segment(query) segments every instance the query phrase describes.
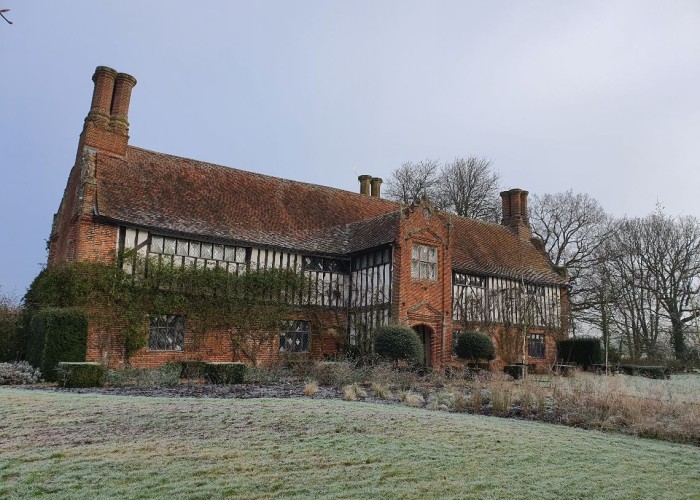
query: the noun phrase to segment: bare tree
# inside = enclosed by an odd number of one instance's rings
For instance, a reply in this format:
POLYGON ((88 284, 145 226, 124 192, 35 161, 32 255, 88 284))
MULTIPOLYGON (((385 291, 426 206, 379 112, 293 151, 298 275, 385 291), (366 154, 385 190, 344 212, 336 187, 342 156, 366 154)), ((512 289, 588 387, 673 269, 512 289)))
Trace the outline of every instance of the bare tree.
POLYGON ((407 162, 392 172, 391 176, 387 183, 387 196, 391 199, 407 204, 417 203, 424 197, 430 198, 434 205, 439 209, 451 212, 461 216, 497 222, 499 218, 499 176, 492 168, 492 161, 484 158, 474 157, 458 158, 441 166, 437 160, 428 159, 418 162, 407 162))
POLYGON ((387 182, 387 186, 386 193, 389 198, 407 205, 417 203, 424 197, 435 199, 438 176, 439 165, 437 160, 426 159, 418 162, 406 162, 392 172, 390 178, 387 182))
POLYGON ((456 158, 452 162, 444 164, 440 173, 438 184, 436 205, 460 216, 496 222, 500 219, 499 178, 499 174, 492 169, 493 162, 485 157, 456 158))
POLYGON ((546 251, 555 265, 567 268, 572 285, 571 297, 573 321, 577 319, 578 314, 596 305, 595 289, 600 283, 590 275, 601 259, 601 249, 612 232, 609 217, 598 202, 587 194, 575 194, 570 190, 562 193, 539 195, 533 195, 529 210, 529 218, 534 235, 542 240, 546 251))
POLYGON ((640 257, 650 277, 643 285, 649 292, 654 294, 671 326, 671 342, 677 359, 683 358, 686 350, 685 334, 688 326, 698 314, 693 303, 700 293, 700 222, 693 216, 674 218, 658 211, 640 221, 641 237, 644 243, 640 257))

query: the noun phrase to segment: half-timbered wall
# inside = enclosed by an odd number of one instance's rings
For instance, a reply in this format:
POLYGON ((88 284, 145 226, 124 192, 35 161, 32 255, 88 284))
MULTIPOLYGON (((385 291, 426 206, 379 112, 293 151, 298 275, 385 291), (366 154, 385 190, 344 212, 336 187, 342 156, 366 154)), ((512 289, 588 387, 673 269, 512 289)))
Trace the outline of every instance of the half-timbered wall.
POLYGON ((494 277, 475 276, 456 272, 453 275, 453 319, 457 321, 485 323, 514 324, 527 324, 534 327, 543 327, 556 328, 561 327, 559 287, 524 283, 518 281, 494 277))
POLYGON ((391 297, 391 247, 378 250, 351 259, 351 271, 350 276, 351 298, 349 314, 350 345, 356 345, 364 339, 368 338, 368 333, 372 332, 376 327, 389 324, 391 297))
MULTIPOLYGON (((301 292, 293 303, 297 305, 314 305, 335 308, 345 308, 349 306, 350 289, 349 260, 307 256, 295 253, 269 249, 209 243, 190 239, 152 234, 147 230, 131 228, 122 229, 122 248, 136 250, 136 256, 142 258, 155 259, 162 263, 175 266, 192 266, 196 268, 221 268, 236 274, 244 273, 248 269, 291 269, 299 273, 304 273, 308 281, 308 289, 301 292)), ((123 264, 124 268, 131 272, 134 264, 134 259, 126 259, 123 264)))

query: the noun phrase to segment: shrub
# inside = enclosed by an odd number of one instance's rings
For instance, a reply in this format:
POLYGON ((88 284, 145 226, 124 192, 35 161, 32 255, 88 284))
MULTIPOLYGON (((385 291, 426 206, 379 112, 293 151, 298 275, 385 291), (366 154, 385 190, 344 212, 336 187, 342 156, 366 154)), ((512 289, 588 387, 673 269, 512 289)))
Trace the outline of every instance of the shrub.
POLYGON ((511 376, 515 379, 523 378, 526 374, 528 369, 527 365, 523 364, 514 364, 512 365, 506 365, 504 368, 504 373, 511 376))
POLYGON ((56 371, 59 386, 68 388, 91 387, 97 387, 103 385, 106 370, 104 366, 98 363, 74 362, 59 362, 56 371))
POLYGON ((154 369, 140 368, 135 368, 115 370, 108 370, 105 379, 105 384, 116 387, 136 387, 143 388, 166 387, 172 387, 178 385, 181 372, 181 368, 180 364, 172 363, 167 363, 162 366, 154 369))
POLYGON ((27 361, 18 361, 20 362, 8 363, 0 363, 0 385, 20 385, 38 383, 41 379, 41 373, 39 369, 32 367, 27 361))
POLYGON ((376 331, 375 350, 378 355, 392 360, 396 362, 401 359, 405 360, 411 363, 419 363, 423 356, 423 347, 419 337, 414 330, 408 327, 396 325, 378 327, 376 331))
POLYGON ((491 338, 485 333, 473 331, 469 331, 459 334, 455 348, 455 352, 459 358, 473 361, 486 360, 491 360, 495 359, 495 349, 491 338))
POLYGON ((654 366, 636 365, 624 364, 622 365, 618 365, 618 370, 625 374, 635 376, 641 376, 654 379, 670 379, 670 369, 664 366, 654 366))
POLYGON ((320 384, 326 386, 331 386, 336 388, 340 388, 351 383, 361 381, 357 379, 357 374, 352 363, 348 361, 330 362, 332 361, 324 361, 313 364, 312 373, 313 377, 320 384))
POLYGON ((600 339, 592 338, 578 338, 559 341, 557 347, 558 358, 566 363, 574 363, 581 366, 586 370, 593 365, 603 362, 600 339))
POLYGON ((198 379, 204 377, 205 365, 206 363, 203 361, 195 361, 192 360, 188 361, 183 361, 179 364, 181 368, 179 377, 186 379, 198 379))
POLYGON ((225 363, 205 363, 204 375, 207 381, 213 384, 242 384, 245 378, 246 366, 242 363, 236 363, 229 362, 225 363))
POLYGON ((84 362, 87 344, 87 321, 84 313, 78 309, 70 308, 48 308, 39 311, 31 318, 29 335, 27 347, 28 361, 34 366, 40 368, 45 379, 49 381, 57 381, 57 366, 59 362, 84 362))

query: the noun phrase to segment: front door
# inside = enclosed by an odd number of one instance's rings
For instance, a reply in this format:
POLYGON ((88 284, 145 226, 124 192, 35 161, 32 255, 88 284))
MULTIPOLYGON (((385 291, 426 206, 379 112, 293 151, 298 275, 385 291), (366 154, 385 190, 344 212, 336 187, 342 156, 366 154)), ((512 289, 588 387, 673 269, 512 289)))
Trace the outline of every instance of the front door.
POLYGON ((418 335, 421 340, 423 346, 424 352, 423 363, 426 367, 431 365, 431 345, 432 331, 429 326, 423 325, 418 325, 414 327, 414 329, 418 335))

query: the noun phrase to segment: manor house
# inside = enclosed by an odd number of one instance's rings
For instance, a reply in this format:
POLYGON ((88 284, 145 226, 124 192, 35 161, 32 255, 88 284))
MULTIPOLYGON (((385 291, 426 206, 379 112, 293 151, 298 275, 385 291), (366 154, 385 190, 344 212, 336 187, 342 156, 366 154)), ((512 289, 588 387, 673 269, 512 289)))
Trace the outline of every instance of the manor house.
MULTIPOLYGON (((116 257, 123 249, 176 266, 200 266, 238 273, 258 269, 286 267, 307 276, 314 290, 294 306, 262 357, 268 363, 291 351, 319 359, 335 355, 341 347, 365 344, 376 327, 394 322, 415 328, 425 347, 424 364, 438 368, 455 363, 453 340, 458 331, 468 329, 488 332, 495 341, 501 364, 522 361, 522 334, 525 334, 527 363, 545 365, 555 362, 555 340, 566 333, 568 304, 567 274, 550 262, 540 241, 532 237, 527 210, 527 191, 515 188, 502 193, 502 224, 469 219, 435 210, 428 200, 408 206, 381 198, 381 179, 362 174, 357 192, 283 179, 147 150, 129 144, 129 105, 135 78, 102 66, 95 70, 93 99, 79 141, 77 156, 51 231, 48 267, 76 261, 104 261, 127 267, 129 262, 117 262, 116 257)), ((143 329, 149 343, 131 359, 132 366, 156 366, 167 361, 197 360, 226 361, 245 357, 233 351, 225 336, 214 333, 204 342, 193 342, 186 317, 173 313, 144 318, 143 329)), ((118 331, 89 326, 87 360, 119 365, 118 331)))

